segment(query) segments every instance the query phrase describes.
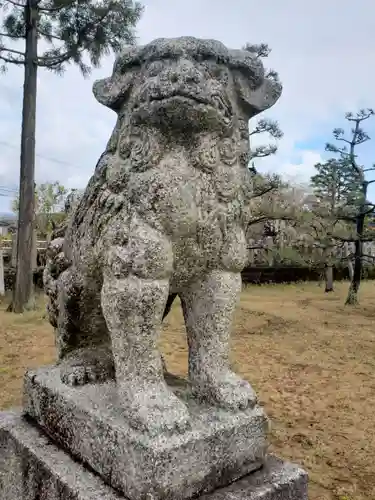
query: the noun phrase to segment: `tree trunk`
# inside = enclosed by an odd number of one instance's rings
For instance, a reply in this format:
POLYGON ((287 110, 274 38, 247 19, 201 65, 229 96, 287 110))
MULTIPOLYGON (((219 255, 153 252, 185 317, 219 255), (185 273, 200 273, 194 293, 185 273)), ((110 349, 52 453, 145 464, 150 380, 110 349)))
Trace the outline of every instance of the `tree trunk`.
POLYGON ((362 238, 364 230, 365 214, 366 209, 367 185, 366 180, 363 184, 362 192, 363 196, 363 201, 361 205, 359 215, 357 216, 356 229, 357 235, 357 239, 355 242, 354 269, 353 277, 349 288, 348 295, 346 301, 346 305, 353 305, 358 304, 358 293, 360 286, 361 277, 362 271, 362 265, 363 245, 362 238))
POLYGON ((332 245, 328 245, 323 249, 322 254, 322 261, 324 264, 324 271, 323 269, 325 284, 325 293, 332 292, 334 291, 333 284, 333 276, 332 253, 332 245))
POLYGON ((355 255, 354 270, 353 277, 351 281, 346 301, 346 305, 353 305, 358 304, 358 292, 360 287, 360 283, 362 270, 362 242, 358 239, 355 243, 355 255))
POLYGON ((4 259, 3 250, 4 249, 0 248, 0 297, 4 296, 5 294, 5 290, 4 271, 4 259))
POLYGON ((346 243, 345 246, 345 250, 347 261, 348 270, 349 274, 349 279, 351 283, 353 281, 354 273, 354 269, 352 260, 350 255, 351 253, 349 249, 349 243, 346 243))
POLYGON ((16 268, 17 262, 17 232, 13 232, 11 237, 12 239, 11 259, 11 266, 14 268, 16 268))
POLYGON ((26 27, 25 48, 25 64, 23 98, 22 123, 21 141, 19 211, 17 241, 17 254, 16 277, 12 304, 10 308, 17 313, 22 313, 32 297, 33 289, 33 269, 32 257, 34 218, 35 194, 34 174, 35 170, 35 128, 37 81, 37 13, 36 8, 37 0, 27 0, 25 7, 25 23, 26 27))
POLYGON ((334 291, 333 284, 333 266, 330 264, 325 264, 324 272, 325 280, 325 292, 332 292, 334 291))

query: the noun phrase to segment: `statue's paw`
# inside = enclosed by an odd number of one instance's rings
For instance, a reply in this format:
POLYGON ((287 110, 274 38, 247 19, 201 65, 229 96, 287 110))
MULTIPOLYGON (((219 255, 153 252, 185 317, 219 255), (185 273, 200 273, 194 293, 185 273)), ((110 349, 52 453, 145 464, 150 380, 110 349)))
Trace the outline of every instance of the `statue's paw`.
POLYGON ((64 384, 72 386, 83 385, 88 383, 88 375, 86 371, 86 367, 82 366, 65 366, 60 368, 61 380, 64 384))
POLYGON ((222 372, 216 371, 210 373, 206 373, 193 380, 192 384, 194 393, 197 397, 210 403, 226 409, 235 410, 243 410, 249 408, 253 408, 257 403, 257 397, 255 392, 249 383, 241 378, 231 371, 222 372))
POLYGON ((84 385, 88 383, 92 383, 99 382, 101 379, 100 375, 96 369, 91 366, 76 365, 74 366, 66 366, 61 369, 61 381, 67 385, 73 386, 84 385))
POLYGON ((123 406, 125 415, 132 427, 154 436, 163 433, 182 433, 190 428, 190 416, 187 408, 183 402, 170 390, 163 381, 157 384, 153 383, 144 388, 138 389, 133 385, 130 390, 126 385, 119 386, 119 393, 120 403, 123 406))
POLYGON ((89 349, 74 353, 62 360, 59 364, 61 381, 67 385, 73 386, 84 385, 90 383, 98 383, 114 377, 114 366, 110 352, 105 351, 102 349, 89 349))

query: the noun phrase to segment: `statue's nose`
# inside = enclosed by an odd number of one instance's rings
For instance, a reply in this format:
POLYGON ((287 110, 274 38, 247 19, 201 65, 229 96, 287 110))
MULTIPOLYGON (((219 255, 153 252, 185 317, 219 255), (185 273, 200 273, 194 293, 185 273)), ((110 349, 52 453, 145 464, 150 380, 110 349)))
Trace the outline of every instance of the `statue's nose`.
POLYGON ((169 76, 171 83, 178 84, 185 84, 189 85, 194 84, 198 84, 202 81, 203 77, 202 73, 195 67, 193 63, 187 60, 179 60, 174 67, 170 69, 169 76))

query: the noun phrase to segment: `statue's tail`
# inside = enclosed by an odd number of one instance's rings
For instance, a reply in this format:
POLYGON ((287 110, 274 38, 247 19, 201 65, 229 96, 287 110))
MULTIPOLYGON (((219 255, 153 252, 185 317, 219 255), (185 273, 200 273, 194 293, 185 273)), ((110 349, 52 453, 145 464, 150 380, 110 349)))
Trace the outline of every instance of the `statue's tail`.
POLYGON ((66 258, 63 251, 64 237, 56 237, 58 238, 52 239, 47 249, 46 265, 43 274, 43 280, 44 290, 48 298, 47 305, 47 311, 49 320, 52 326, 56 328, 57 326, 59 310, 58 303, 58 277, 68 268, 70 264, 66 258))
POLYGON ((54 225, 51 237, 51 241, 48 246, 46 253, 46 263, 43 275, 43 280, 44 290, 48 298, 47 307, 47 311, 50 323, 56 328, 59 313, 58 302, 58 278, 66 269, 70 267, 71 263, 66 257, 63 250, 65 237, 69 223, 69 219, 74 211, 78 206, 83 194, 83 193, 77 190, 72 190, 65 200, 65 206, 64 210, 66 214, 66 219, 60 225, 54 225))

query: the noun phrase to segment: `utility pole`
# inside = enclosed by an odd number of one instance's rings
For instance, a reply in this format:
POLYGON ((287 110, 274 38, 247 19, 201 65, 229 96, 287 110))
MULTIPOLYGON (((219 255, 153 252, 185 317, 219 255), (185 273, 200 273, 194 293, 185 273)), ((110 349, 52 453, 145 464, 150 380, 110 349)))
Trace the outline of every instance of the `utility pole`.
POLYGON ((33 268, 32 257, 35 203, 35 128, 37 81, 37 18, 38 14, 36 6, 38 0, 26 0, 24 13, 25 17, 25 61, 22 121, 20 166, 19 209, 18 223, 16 277, 13 298, 13 303, 10 307, 15 313, 22 313, 32 298, 33 278, 33 268))

